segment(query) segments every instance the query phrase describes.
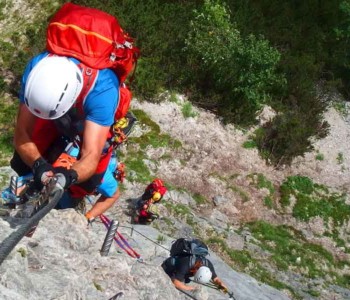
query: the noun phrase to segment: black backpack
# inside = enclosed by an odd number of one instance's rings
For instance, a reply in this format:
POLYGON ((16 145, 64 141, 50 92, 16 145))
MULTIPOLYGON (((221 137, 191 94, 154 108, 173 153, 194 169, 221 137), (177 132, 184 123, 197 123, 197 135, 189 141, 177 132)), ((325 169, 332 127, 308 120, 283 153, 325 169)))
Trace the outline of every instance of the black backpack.
POLYGON ((209 253, 207 245, 205 243, 198 239, 193 238, 193 239, 180 238, 174 241, 173 242, 170 251, 170 256, 172 257, 187 256, 193 256, 206 257, 209 253))

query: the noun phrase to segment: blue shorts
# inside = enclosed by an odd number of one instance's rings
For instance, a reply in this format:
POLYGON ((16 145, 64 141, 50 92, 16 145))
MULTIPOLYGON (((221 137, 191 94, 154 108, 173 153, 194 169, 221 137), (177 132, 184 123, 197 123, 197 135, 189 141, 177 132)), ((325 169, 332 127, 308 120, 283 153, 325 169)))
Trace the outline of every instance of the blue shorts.
POLYGON ((114 195, 118 188, 118 182, 115 177, 114 175, 117 169, 118 163, 117 158, 113 153, 109 163, 106 171, 100 185, 97 188, 97 192, 106 197, 111 197, 114 195))

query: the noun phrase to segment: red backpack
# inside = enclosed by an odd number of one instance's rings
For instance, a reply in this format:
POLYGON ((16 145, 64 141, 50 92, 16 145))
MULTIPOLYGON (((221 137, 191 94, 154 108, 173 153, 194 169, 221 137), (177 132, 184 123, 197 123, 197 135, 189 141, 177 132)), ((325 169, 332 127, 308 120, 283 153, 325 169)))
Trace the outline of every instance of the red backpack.
POLYGON ((130 73, 134 72, 140 53, 139 49, 133 45, 134 40, 125 33, 114 16, 97 9, 85 7, 70 3, 66 3, 58 10, 49 23, 47 30, 47 40, 46 47, 49 52, 59 55, 73 57, 79 60, 89 68, 96 69, 102 69, 109 68, 113 70, 119 78, 120 84, 120 91, 118 108, 115 117, 116 120, 125 116, 129 108, 130 102, 132 97, 132 93, 124 83, 130 73))
POLYGON ((151 191, 152 193, 157 192, 158 192, 162 195, 160 196, 164 196, 167 191, 167 189, 164 185, 164 184, 163 180, 157 178, 153 180, 151 184, 150 184, 146 187, 146 191, 151 191))

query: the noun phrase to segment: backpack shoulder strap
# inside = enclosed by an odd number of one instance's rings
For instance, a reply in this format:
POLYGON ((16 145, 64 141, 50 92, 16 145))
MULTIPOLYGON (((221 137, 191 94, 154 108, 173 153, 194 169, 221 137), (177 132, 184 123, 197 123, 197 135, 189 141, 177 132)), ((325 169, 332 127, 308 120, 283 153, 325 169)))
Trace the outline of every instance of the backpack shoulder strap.
POLYGON ((83 110, 83 105, 85 100, 94 87, 98 76, 99 70, 92 68, 89 67, 82 63, 79 63, 78 66, 82 73, 83 77, 83 87, 74 105, 77 109, 79 115, 84 115, 83 110))
POLYGON ((208 259, 207 259, 203 257, 201 258, 202 262, 202 265, 208 267, 209 267, 208 259))
POLYGON ((193 255, 190 256, 190 262, 189 260, 190 265, 190 269, 191 269, 195 266, 196 262, 196 257, 193 255))

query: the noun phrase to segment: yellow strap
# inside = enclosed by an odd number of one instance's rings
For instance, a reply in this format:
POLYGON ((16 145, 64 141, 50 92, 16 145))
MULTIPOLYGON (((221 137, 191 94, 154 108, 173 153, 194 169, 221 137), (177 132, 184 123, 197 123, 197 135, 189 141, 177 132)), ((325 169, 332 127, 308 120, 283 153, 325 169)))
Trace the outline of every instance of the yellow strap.
POLYGON ((113 44, 113 41, 97 33, 92 31, 88 31, 81 28, 76 25, 72 24, 65 24, 57 22, 52 22, 54 23, 49 24, 49 26, 53 26, 54 25, 66 28, 72 28, 87 35, 92 35, 97 37, 107 42, 108 43, 113 44))

